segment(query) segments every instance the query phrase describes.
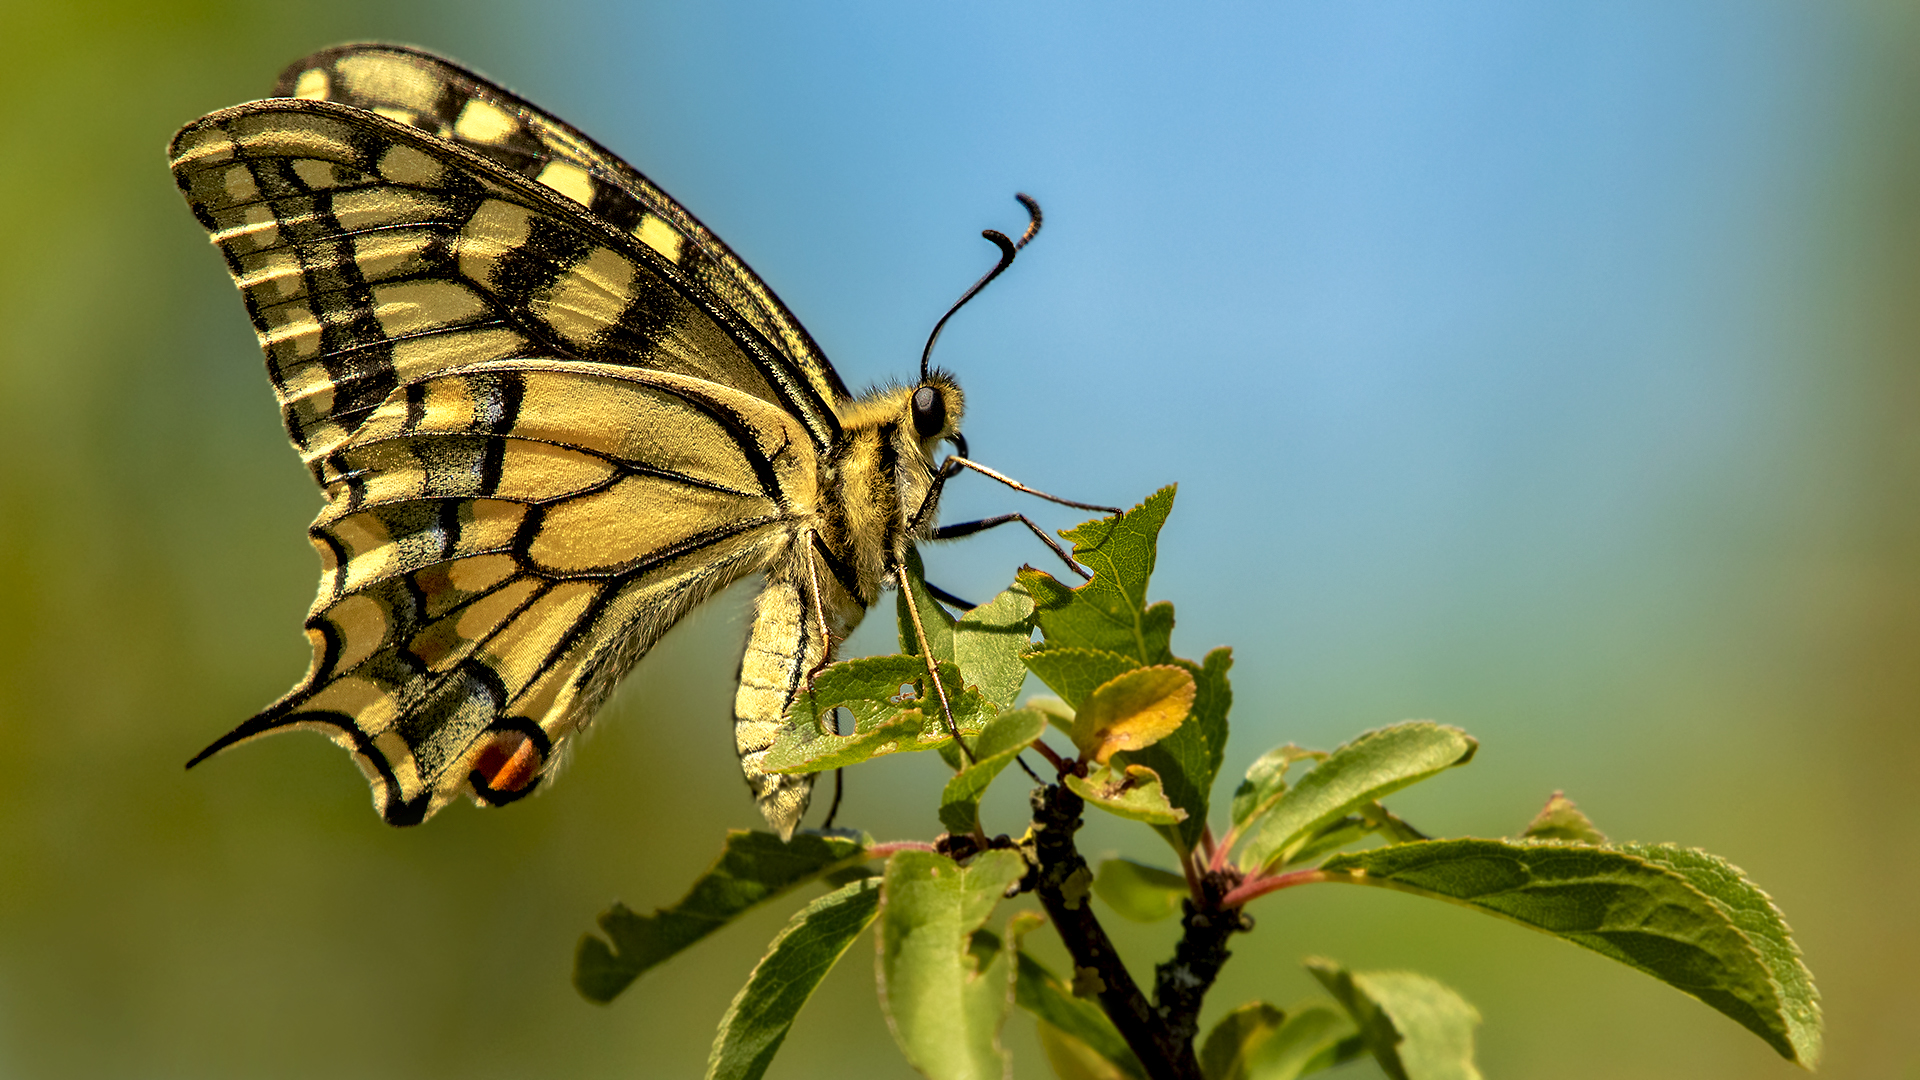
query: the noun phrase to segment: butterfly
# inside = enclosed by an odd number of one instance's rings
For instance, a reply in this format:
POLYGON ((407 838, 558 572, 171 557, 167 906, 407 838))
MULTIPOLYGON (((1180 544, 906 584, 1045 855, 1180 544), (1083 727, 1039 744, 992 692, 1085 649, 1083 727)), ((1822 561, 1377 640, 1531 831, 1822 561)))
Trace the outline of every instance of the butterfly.
MULTIPOLYGON (((324 49, 287 67, 270 98, 218 111, 182 127, 168 151, 176 182, 225 259, 258 334, 289 437, 327 499, 308 534, 323 564, 318 595, 304 624, 314 657, 301 683, 188 762, 262 735, 290 729, 320 730, 354 755, 386 822, 416 824, 462 794, 495 806, 529 794, 630 668, 688 611, 731 583, 761 574, 734 705, 735 747, 749 788, 770 825, 789 837, 807 808, 813 777, 768 773, 764 760, 790 705, 903 568, 915 541, 951 538, 1017 520, 1074 562, 1023 514, 937 527, 943 482, 966 466, 1029 490, 966 458, 961 388, 929 362, 936 325, 915 383, 853 396, 799 321, 724 243, 638 171, 573 128, 475 73, 428 52, 380 43, 324 49)), ((1002 259, 952 310, 1003 270, 1040 225, 1038 206, 1022 196, 1032 221, 1018 244, 989 229, 1002 259)))

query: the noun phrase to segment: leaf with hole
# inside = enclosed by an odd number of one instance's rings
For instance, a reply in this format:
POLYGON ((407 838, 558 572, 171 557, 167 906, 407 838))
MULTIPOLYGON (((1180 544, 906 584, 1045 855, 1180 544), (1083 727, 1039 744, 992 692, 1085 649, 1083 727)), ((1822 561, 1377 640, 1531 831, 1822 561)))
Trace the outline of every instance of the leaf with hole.
MULTIPOLYGON (((898 655, 854 659, 824 668, 811 689, 799 691, 789 711, 789 725, 778 734, 765 762, 770 772, 807 773, 848 766, 891 753, 931 750, 952 741, 937 699, 919 693, 917 688, 928 680, 923 661, 917 657, 898 655), (837 708, 846 708, 855 720, 852 734, 836 735, 820 722, 837 708)), ((956 724, 963 735, 977 734, 994 713, 994 707, 975 690, 961 688, 958 669, 949 662, 938 665, 956 724)))

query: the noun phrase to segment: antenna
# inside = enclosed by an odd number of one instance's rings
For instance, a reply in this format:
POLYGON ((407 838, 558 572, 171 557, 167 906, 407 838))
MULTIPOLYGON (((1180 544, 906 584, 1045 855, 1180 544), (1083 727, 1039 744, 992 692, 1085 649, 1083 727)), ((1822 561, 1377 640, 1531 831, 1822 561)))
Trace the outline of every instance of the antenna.
POLYGON ((1010 240, 1005 234, 993 229, 982 230, 982 237, 994 243, 1001 250, 998 264, 974 284, 937 322, 926 343, 921 360, 920 377, 923 382, 929 377, 931 352, 946 322, 1013 262, 1018 251, 1029 243, 1039 232, 1043 222, 1042 210, 1036 200, 1023 193, 1017 193, 1015 197, 1028 210, 1030 221, 1018 242, 1010 240))

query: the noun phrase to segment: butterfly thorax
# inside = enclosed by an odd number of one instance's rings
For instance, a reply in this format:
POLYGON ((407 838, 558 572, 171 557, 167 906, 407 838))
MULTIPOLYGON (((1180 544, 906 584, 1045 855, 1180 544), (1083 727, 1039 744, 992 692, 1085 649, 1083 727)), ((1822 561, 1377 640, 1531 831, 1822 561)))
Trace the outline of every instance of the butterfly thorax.
POLYGON ((930 533, 936 519, 935 458, 940 443, 957 432, 964 404, 961 392, 949 377, 937 372, 918 387, 890 386, 876 389, 841 408, 842 434, 823 462, 820 541, 827 552, 842 562, 857 600, 871 606, 895 569, 904 564, 907 548, 930 533), (916 394, 923 406, 930 400, 933 409, 916 408, 916 394))
POLYGON ((817 508, 794 530, 795 547, 769 563, 765 586, 758 597, 742 661, 734 714, 736 743, 743 774, 767 820, 782 837, 791 835, 807 805, 813 777, 772 773, 766 755, 787 723, 786 714, 794 698, 805 690, 897 574, 914 540, 930 536, 937 497, 935 454, 941 441, 956 437, 962 404, 960 392, 945 375, 935 375, 912 387, 883 387, 837 409, 840 433, 820 462, 817 508))

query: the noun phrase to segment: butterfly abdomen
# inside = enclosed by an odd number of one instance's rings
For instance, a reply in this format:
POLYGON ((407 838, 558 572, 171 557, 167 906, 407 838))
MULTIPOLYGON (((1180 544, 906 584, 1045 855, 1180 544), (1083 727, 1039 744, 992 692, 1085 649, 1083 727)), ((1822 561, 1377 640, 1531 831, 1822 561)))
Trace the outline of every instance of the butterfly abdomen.
POLYGON ((764 763, 767 752, 786 723, 786 714, 796 696, 806 690, 810 678, 834 657, 839 643, 857 626, 868 609, 825 573, 817 550, 810 566, 806 548, 797 548, 788 559, 768 571, 766 585, 756 601, 752 626, 741 661, 734 710, 735 739, 742 772, 764 817, 783 837, 789 837, 807 808, 813 776, 768 774, 764 763))

